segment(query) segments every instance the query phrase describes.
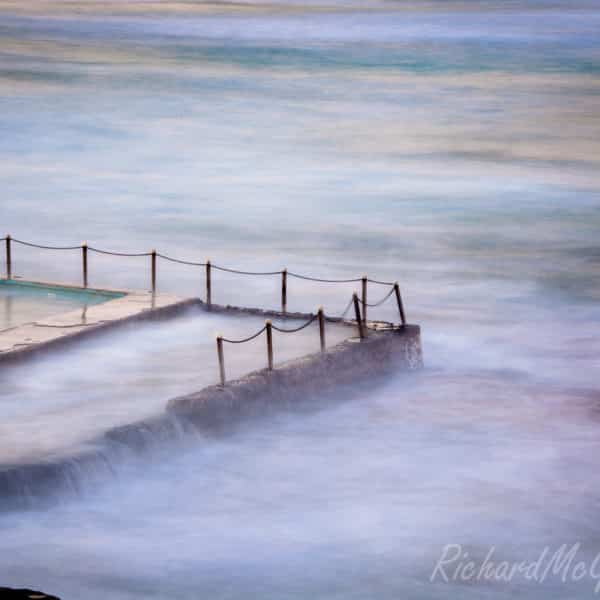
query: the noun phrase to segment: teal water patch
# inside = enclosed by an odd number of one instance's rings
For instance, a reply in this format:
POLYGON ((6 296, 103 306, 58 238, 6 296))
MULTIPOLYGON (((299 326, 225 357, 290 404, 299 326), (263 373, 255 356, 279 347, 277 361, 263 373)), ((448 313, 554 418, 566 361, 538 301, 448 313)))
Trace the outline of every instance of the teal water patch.
POLYGON ((72 84, 85 79, 83 75, 75 73, 69 73, 64 70, 36 68, 35 69, 16 66, 13 68, 0 68, 0 80, 4 79, 12 82, 66 84, 72 84))
POLYGON ((318 44, 307 47, 296 47, 288 45, 263 45, 227 43, 221 44, 199 44, 197 40, 190 44, 183 43, 164 47, 165 53, 174 55, 175 59, 182 62, 231 64, 244 68, 292 68, 305 70, 326 69, 340 69, 395 70, 419 74, 460 73, 502 71, 517 73, 558 73, 595 74, 600 73, 600 59, 588 49, 566 44, 537 43, 537 44, 478 41, 440 42, 404 44, 318 44))
POLYGON ((0 291, 3 295, 7 292, 16 295, 30 294, 51 295, 75 301, 80 301, 86 304, 96 304, 118 298, 124 297, 126 293, 107 290, 101 290, 90 288, 85 289, 81 288, 57 285, 52 285, 28 281, 16 280, 5 280, 0 280, 0 291))

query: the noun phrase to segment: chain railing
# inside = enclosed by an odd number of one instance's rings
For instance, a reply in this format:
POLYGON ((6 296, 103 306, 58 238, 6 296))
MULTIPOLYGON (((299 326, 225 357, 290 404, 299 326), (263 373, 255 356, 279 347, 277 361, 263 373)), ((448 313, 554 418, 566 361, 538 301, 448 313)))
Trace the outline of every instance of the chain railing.
POLYGON ((252 341, 258 337, 264 332, 266 332, 267 360, 267 367, 269 371, 273 370, 274 361, 273 342, 273 330, 285 334, 291 334, 299 332, 305 329, 317 320, 319 325, 320 347, 322 353, 326 350, 325 329, 325 315, 322 307, 320 307, 316 314, 311 314, 307 321, 298 327, 290 329, 277 326, 273 324, 271 320, 266 320, 264 326, 252 335, 242 339, 232 339, 226 338, 220 335, 216 337, 220 377, 221 385, 225 385, 226 381, 223 343, 237 344, 241 344, 252 341))
POLYGON ((58 246, 37 244, 8 236, 0 239, 5 241, 6 277, 9 281, 13 276, 13 243, 45 250, 68 251, 80 250, 82 262, 82 283, 84 288, 88 288, 88 252, 120 257, 151 257, 150 271, 151 290, 154 295, 157 289, 157 260, 161 259, 170 262, 205 269, 206 304, 209 309, 212 305, 212 270, 248 276, 281 276, 281 314, 286 317, 287 309, 287 282, 288 276, 298 279, 320 283, 334 284, 361 283, 361 297, 359 301, 358 293, 354 292, 344 311, 337 317, 326 316, 322 307, 299 327, 291 329, 282 328, 274 325, 269 321, 258 331, 247 338, 236 340, 217 335, 217 344, 221 383, 225 384, 225 371, 223 351, 223 343, 239 344, 251 341, 266 331, 267 343, 268 369, 273 370, 273 353, 272 330, 282 333, 298 333, 309 326, 318 319, 321 351, 325 351, 325 322, 343 322, 354 305, 354 318, 361 341, 367 336, 367 307, 372 308, 381 306, 394 294, 396 299, 401 325, 405 325, 406 321, 403 303, 398 283, 378 280, 364 276, 355 278, 337 279, 320 278, 289 271, 285 268, 277 271, 248 271, 212 264, 210 260, 203 262, 180 259, 154 251, 136 253, 106 250, 89 245, 85 242, 78 246, 58 246), (368 303, 368 283, 391 287, 378 302, 368 303))
MULTIPOLYGON (((221 385, 224 386, 226 382, 224 351, 223 343, 240 344, 252 341, 259 337, 262 333, 266 333, 267 357, 267 370, 272 372, 274 363, 273 339, 272 330, 286 334, 298 333, 310 326, 313 322, 318 321, 319 328, 320 348, 321 352, 325 352, 326 346, 325 325, 326 321, 338 323, 345 319, 347 313, 353 305, 355 314, 355 321, 358 331, 358 336, 361 341, 368 336, 368 330, 364 312, 361 316, 360 303, 357 293, 353 293, 347 306, 340 317, 327 317, 322 307, 319 308, 316 314, 311 314, 307 321, 295 328, 283 328, 273 324, 271 320, 266 320, 264 326, 251 335, 241 339, 232 339, 226 338, 220 334, 216 336, 217 352, 221 385)), ((395 293, 397 299, 402 325, 405 325, 404 312, 398 284, 394 282, 392 289, 379 301, 368 306, 379 306, 386 301, 395 293)))

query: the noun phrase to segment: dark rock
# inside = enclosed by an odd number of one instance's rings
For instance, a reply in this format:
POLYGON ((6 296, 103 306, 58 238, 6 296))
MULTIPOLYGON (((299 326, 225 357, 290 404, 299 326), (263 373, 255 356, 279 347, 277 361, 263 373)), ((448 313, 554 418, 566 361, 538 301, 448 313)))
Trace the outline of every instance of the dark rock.
POLYGON ((29 589, 15 589, 3 587, 0 587, 0 600, 60 600, 58 597, 46 594, 42 592, 36 591, 29 589))

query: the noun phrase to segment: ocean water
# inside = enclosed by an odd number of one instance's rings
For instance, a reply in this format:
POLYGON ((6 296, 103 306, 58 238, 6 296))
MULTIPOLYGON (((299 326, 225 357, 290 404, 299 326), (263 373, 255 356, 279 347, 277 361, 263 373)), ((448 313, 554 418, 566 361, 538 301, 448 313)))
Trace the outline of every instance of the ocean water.
MULTIPOLYGON (((102 248, 137 252, 155 249, 170 255, 254 270, 287 269, 323 277, 362 276, 400 282, 410 322, 420 323, 427 368, 318 411, 276 417, 221 439, 205 440, 161 461, 130 466, 125 476, 49 508, 0 516, 0 584, 36 587, 71 598, 241 598, 398 598, 576 598, 594 595, 594 577, 563 583, 557 575, 542 581, 429 581, 445 545, 458 544, 480 561, 493 546, 499 558, 513 562, 535 559, 545 549, 578 542, 588 564, 600 550, 597 522, 600 491, 595 472, 600 331, 600 5, 595 1, 427 2, 124 3, 70 4, 57 0, 48 4, 0 2, 0 202, 3 228, 16 237, 63 246, 86 241, 102 248)), ((77 282, 80 256, 76 253, 44 253, 18 247, 13 258, 18 275, 77 282)), ((278 279, 217 275, 214 301, 278 306, 278 279)), ((91 285, 146 289, 149 281, 147 261, 93 256, 90 260, 91 285)), ((342 311, 353 288, 290 280, 289 309, 342 311)), ((182 294, 202 294, 202 271, 160 262, 159 288, 182 294)), ((397 319, 391 304, 371 315, 397 319)), ((176 329, 163 335, 176 344, 176 329)), ((385 292, 372 286, 373 300, 385 292)))

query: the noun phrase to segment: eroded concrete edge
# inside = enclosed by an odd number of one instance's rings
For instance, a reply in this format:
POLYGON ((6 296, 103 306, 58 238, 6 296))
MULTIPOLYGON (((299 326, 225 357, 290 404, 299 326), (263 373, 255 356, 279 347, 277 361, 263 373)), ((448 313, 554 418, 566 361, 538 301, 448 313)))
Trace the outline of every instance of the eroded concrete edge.
POLYGON ((423 365, 419 327, 414 324, 385 331, 371 331, 368 337, 361 341, 356 338, 346 340, 320 353, 311 354, 279 365, 272 371, 264 369, 249 374, 239 379, 229 382, 224 386, 217 385, 209 386, 198 392, 178 397, 169 401, 166 409, 181 418, 191 420, 196 426, 209 428, 223 419, 230 419, 253 410, 253 405, 285 401, 290 402, 329 392, 333 389, 393 372, 420 369, 423 365))

